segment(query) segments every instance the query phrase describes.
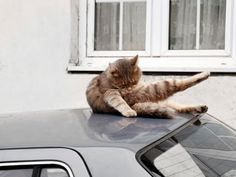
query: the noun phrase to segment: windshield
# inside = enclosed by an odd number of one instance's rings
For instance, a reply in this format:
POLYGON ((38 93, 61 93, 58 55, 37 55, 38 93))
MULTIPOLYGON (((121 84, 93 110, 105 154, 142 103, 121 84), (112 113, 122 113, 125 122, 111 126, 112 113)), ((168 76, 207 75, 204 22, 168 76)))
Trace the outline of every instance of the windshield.
POLYGON ((155 146, 149 150, 141 156, 142 163, 143 163, 153 172, 153 176, 178 177, 205 177, 236 177, 236 137, 234 132, 225 126, 207 116, 203 116, 205 117, 201 118, 202 125, 197 126, 195 125, 191 125, 170 138, 155 146))

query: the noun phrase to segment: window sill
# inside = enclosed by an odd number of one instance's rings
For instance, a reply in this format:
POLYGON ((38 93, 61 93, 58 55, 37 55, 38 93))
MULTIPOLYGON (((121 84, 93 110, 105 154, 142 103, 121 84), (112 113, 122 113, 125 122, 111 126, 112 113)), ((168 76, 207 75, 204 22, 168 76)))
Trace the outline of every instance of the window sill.
MULTIPOLYGON (((143 72, 194 72, 209 71, 217 73, 236 73, 236 61, 233 59, 229 57, 172 57, 150 58, 146 58, 142 57, 144 58, 140 58, 139 65, 141 68, 143 72)), ((70 72, 97 72, 104 71, 107 67, 109 63, 114 61, 119 58, 87 58, 79 65, 74 65, 72 64, 67 67, 67 71, 70 72)))

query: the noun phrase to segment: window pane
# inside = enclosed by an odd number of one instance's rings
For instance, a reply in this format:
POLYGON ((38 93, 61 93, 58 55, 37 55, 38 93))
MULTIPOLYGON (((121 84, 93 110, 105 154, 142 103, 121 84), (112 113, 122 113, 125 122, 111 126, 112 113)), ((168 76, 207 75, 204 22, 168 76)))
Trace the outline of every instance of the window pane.
POLYGON ((236 133, 230 129, 208 117, 203 117, 199 120, 202 124, 197 126, 193 124, 182 130, 170 138, 165 140, 151 149, 145 152, 145 153, 141 158, 142 162, 151 170, 157 173, 162 174, 166 177, 212 177, 236 177, 236 158, 235 154, 236 146, 235 140, 236 136, 236 133), (151 166, 152 163, 155 166, 151 166))
POLYGON ((124 3, 123 22, 123 50, 145 50, 145 46, 146 26, 146 2, 126 2, 124 3))
POLYGON ((169 45, 169 49, 176 50, 182 50, 195 49, 196 45, 196 25, 197 5, 197 0, 171 0, 170 3, 170 28, 169 45))
POLYGON ((201 0, 201 19, 200 40, 200 49, 224 49, 225 47, 225 24, 226 4, 226 0, 201 0))
POLYGON ((167 151, 156 158, 155 157, 154 163, 155 167, 161 171, 166 177, 172 176, 173 177, 205 177, 205 176, 201 170, 188 153, 180 144, 179 144, 172 147, 167 151))
POLYGON ((174 0, 170 0, 170 21, 169 28, 170 26, 169 37, 169 49, 174 50, 182 50, 205 49, 225 49, 225 29, 226 7, 226 0, 174 0))
POLYGON ((44 168, 46 169, 42 169, 40 177, 68 177, 68 176, 67 172, 63 169, 59 168, 44 168))
POLYGON ((31 177, 32 175, 33 170, 31 169, 9 169, 7 170, 0 170, 0 177, 31 177))
POLYGON ((119 44, 119 3, 96 3, 95 12, 95 28, 94 45, 94 49, 97 50, 118 50, 119 44))

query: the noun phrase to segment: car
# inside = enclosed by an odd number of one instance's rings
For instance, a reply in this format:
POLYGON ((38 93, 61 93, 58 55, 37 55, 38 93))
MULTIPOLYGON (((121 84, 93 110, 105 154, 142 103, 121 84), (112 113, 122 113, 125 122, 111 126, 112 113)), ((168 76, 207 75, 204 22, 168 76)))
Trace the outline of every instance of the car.
POLYGON ((217 176, 228 177, 236 176, 236 140, 235 131, 207 113, 198 115, 186 114, 178 114, 174 119, 136 117, 138 118, 126 118, 119 115, 103 114, 95 114, 89 109, 69 109, 67 110, 61 110, 43 111, 0 115, 0 177, 113 177, 148 177, 152 176, 157 177, 169 176, 174 177, 183 177, 202 176, 213 177, 217 176))

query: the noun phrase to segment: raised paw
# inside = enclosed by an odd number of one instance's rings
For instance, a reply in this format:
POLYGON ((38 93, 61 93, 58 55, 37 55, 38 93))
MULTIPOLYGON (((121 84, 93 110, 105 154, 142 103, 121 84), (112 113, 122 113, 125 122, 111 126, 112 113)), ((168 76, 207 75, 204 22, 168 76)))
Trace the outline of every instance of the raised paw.
POLYGON ((122 115, 126 117, 136 117, 137 115, 136 111, 135 111, 131 109, 123 112, 122 111, 122 115))
POLYGON ((206 71, 203 72, 199 74, 200 78, 204 79, 203 80, 207 79, 210 75, 210 72, 206 71))
POLYGON ((200 73, 194 76, 195 80, 194 78, 194 85, 203 81, 207 79, 208 79, 209 75, 210 77, 210 72, 205 71, 205 72, 200 73))

